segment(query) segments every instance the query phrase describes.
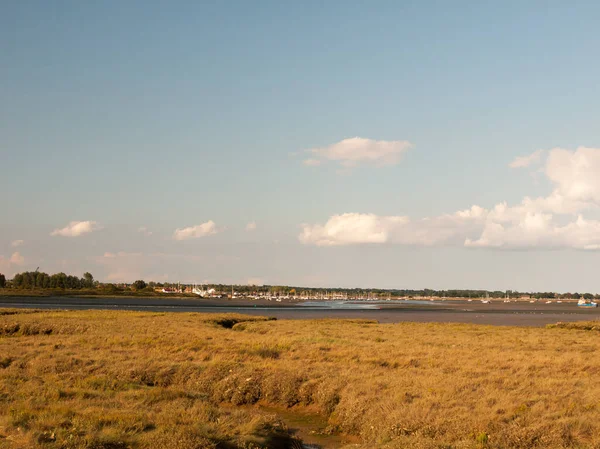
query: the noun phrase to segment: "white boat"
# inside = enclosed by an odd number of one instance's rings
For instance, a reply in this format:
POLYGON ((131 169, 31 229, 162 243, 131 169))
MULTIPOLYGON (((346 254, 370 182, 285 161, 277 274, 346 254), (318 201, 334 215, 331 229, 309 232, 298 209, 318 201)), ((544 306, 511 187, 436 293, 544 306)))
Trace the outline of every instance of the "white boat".
POLYGON ((192 290, 192 293, 197 295, 201 297, 208 297, 212 295, 216 292, 215 289, 207 289, 199 287, 195 285, 192 290))
POLYGON ((598 307, 598 304, 590 300, 587 300, 583 298, 582 298, 578 300, 577 306, 582 307, 598 307))
POLYGON ((208 295, 207 291, 196 287, 192 289, 192 293, 197 295, 201 297, 204 297, 208 295))

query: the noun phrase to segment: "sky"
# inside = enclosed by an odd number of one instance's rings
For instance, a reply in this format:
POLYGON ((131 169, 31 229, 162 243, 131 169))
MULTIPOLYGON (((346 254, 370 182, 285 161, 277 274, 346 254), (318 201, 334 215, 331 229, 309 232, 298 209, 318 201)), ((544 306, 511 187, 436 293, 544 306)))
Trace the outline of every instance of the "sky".
POLYGON ((476 288, 529 291, 600 291, 595 270, 600 261, 600 96, 597 22, 600 4, 590 1, 469 2, 415 1, 209 1, 30 1, 0 4, 0 271, 8 276, 27 270, 80 274, 89 270, 99 281, 128 282, 137 280, 375 288, 476 288))

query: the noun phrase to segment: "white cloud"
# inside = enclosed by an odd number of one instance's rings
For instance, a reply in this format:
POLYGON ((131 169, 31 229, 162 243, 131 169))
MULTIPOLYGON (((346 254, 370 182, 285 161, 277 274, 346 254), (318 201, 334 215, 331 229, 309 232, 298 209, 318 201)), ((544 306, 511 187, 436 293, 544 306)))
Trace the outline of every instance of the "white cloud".
POLYGON ((596 203, 600 203, 600 148, 595 148, 579 147, 573 152, 564 149, 556 148, 550 151, 546 164, 545 171, 546 176, 556 185, 556 192, 562 195, 569 200, 580 201, 591 201, 596 203))
POLYGON ((305 244, 313 244, 319 246, 333 246, 372 243, 377 244, 390 243, 397 244, 430 246, 440 244, 460 244, 470 236, 476 236, 485 220, 487 212, 482 207, 474 206, 469 209, 450 214, 416 220, 412 220, 404 216, 385 216, 381 217, 373 214, 365 214, 349 213, 333 216, 323 225, 303 225, 303 230, 299 237, 300 241, 305 244))
POLYGON ((142 226, 138 228, 138 232, 146 236, 150 236, 153 234, 152 231, 148 230, 149 229, 145 226, 142 226))
POLYGON ((11 277, 17 272, 19 267, 25 264, 25 258, 18 252, 14 252, 8 259, 0 254, 0 272, 6 276, 11 277))
POLYGON ((504 201, 489 209, 476 206, 451 214, 413 220, 403 216, 393 217, 381 217, 376 215, 351 213, 333 216, 323 225, 304 225, 299 239, 302 243, 323 246, 345 245, 367 243, 384 243, 410 245, 457 245, 476 248, 523 249, 530 248, 600 250, 600 221, 583 218, 582 212, 599 209, 600 203, 600 149, 581 147, 574 151, 555 148, 549 151, 544 171, 554 188, 547 197, 531 198, 526 196, 518 205, 510 206, 504 201))
POLYGON ((335 215, 330 218, 325 225, 302 225, 303 230, 299 238, 302 243, 309 244, 314 244, 318 246, 327 246, 344 245, 366 243, 384 243, 388 241, 390 232, 409 221, 407 217, 393 217, 395 216, 382 217, 372 214, 346 213, 341 215, 335 215))
POLYGON ((429 217, 410 221, 402 229, 398 229, 392 236, 391 243, 407 245, 432 246, 437 245, 460 245, 468 238, 478 235, 486 218, 487 210, 475 205, 469 209, 458 211, 453 214, 446 214, 434 217, 429 217))
POLYGON ((55 229, 50 235, 52 236, 77 237, 103 228, 95 221, 72 221, 65 227, 61 229, 55 229))
POLYGON ((11 263, 15 265, 23 265, 25 261, 24 257, 18 252, 15 252, 11 255, 10 262, 11 263))
POLYGON ((485 247, 515 249, 540 248, 553 249, 562 249, 569 248, 573 249, 592 250, 600 249, 600 222, 595 220, 585 220, 581 215, 575 220, 561 226, 554 221, 552 214, 527 213, 520 221, 506 225, 489 221, 486 225, 479 239, 465 241, 465 246, 476 247, 485 247))
POLYGON ((13 240, 15 241, 11 242, 11 247, 15 248, 21 246, 24 242, 24 240, 13 240))
POLYGON ((173 238, 175 240, 183 240, 199 238, 215 234, 219 232, 214 222, 211 220, 204 223, 194 226, 183 228, 177 229, 174 231, 173 238))
POLYGON ((325 161, 333 161, 338 163, 345 168, 350 168, 355 167, 361 164, 371 164, 377 166, 395 165, 399 162, 404 152, 413 147, 411 143, 407 141, 391 141, 375 140, 357 137, 343 140, 325 147, 309 149, 305 151, 311 153, 312 157, 303 161, 304 165, 314 166, 319 165, 325 161))
POLYGON ((256 222, 252 221, 247 224, 245 228, 247 232, 248 231, 252 231, 256 230, 257 226, 256 222))
POLYGON ((529 155, 516 157, 509 165, 509 167, 514 168, 523 168, 528 167, 533 164, 539 163, 545 150, 537 150, 529 155))

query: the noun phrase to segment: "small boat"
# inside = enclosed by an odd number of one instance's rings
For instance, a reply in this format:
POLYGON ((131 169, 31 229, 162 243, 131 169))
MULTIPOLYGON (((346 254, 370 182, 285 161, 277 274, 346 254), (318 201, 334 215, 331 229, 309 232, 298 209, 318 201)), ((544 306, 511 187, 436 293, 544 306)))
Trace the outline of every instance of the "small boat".
POLYGON ((205 297, 209 297, 214 294, 216 293, 215 289, 211 289, 199 287, 195 284, 192 290, 192 293, 196 295, 204 298, 205 297))
POLYGON ((598 305, 597 303, 590 300, 587 300, 583 298, 582 298, 578 300, 577 306, 582 307, 598 307, 598 305))

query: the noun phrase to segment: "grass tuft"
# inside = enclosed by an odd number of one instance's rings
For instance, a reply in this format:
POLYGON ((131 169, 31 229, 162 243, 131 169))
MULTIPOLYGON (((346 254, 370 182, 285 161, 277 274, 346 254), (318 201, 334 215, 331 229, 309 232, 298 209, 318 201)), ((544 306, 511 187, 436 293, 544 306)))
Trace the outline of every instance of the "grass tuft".
POLYGON ((559 322, 555 324, 550 324, 545 327, 552 329, 568 329, 573 330, 596 331, 600 331, 600 321, 593 321, 587 322, 559 322))

